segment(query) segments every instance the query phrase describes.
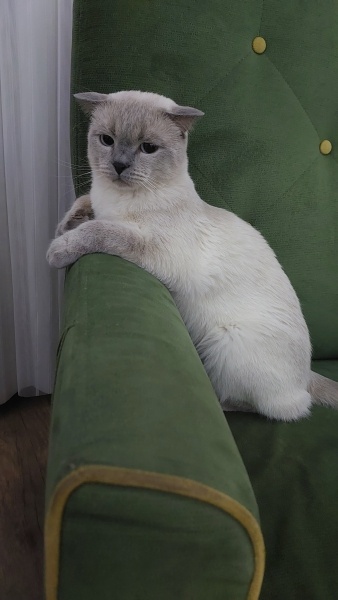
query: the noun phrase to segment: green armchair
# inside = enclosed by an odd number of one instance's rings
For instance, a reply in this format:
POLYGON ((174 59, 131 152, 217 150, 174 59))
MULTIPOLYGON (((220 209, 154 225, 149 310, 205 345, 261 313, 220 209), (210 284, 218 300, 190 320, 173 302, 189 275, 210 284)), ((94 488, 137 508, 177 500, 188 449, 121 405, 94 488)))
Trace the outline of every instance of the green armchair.
MULTIPOLYGON (((336 560, 338 545, 338 412, 315 406, 310 419, 290 424, 271 422, 255 414, 223 413, 169 292, 154 277, 120 258, 93 254, 78 260, 67 272, 63 328, 58 355, 48 469, 45 538, 47 600, 112 600, 188 600, 335 600, 338 587, 336 560)), ((203 200, 234 211, 261 231, 275 251, 298 294, 311 335, 314 356, 313 369, 338 381, 338 76, 338 2, 316 2, 232 0, 189 1, 74 0, 74 20, 72 90, 104 92, 132 89, 157 92, 206 112, 189 141, 190 171, 203 200)), ((76 194, 87 192, 81 185, 79 165, 86 163, 86 119, 74 104, 72 116, 72 141, 76 194)))

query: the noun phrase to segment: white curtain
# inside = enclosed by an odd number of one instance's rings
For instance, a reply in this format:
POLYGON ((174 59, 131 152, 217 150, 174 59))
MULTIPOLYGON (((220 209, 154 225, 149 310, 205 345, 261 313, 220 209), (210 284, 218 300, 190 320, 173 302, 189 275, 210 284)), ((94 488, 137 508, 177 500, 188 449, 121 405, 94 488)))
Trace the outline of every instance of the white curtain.
POLYGON ((46 250, 57 222, 74 199, 70 167, 69 129, 70 70, 72 17, 72 0, 0 0, 0 404, 16 393, 26 396, 52 392, 62 293, 61 275, 50 269, 45 259, 46 250))

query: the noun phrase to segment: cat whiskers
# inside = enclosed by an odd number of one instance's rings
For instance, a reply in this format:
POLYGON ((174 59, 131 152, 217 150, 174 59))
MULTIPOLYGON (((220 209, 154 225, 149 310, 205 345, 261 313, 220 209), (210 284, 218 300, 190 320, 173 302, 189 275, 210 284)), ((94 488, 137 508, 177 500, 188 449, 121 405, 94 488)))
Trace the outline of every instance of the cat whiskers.
MULTIPOLYGON (((100 178, 107 177, 111 178, 111 173, 107 170, 108 171, 102 170, 96 170, 95 175, 95 177, 100 178)), ((92 171, 87 171, 87 172, 76 175, 76 179, 78 179, 85 176, 90 176, 90 180, 92 177, 92 171)))
MULTIPOLYGON (((60 167, 71 169, 75 169, 80 172, 76 175, 76 178, 83 177, 87 175, 92 175, 92 170, 90 169, 88 164, 81 165, 60 160, 56 161, 60 167)), ((107 169, 97 168, 95 171, 96 173, 106 175, 111 178, 111 172, 107 169)), ((71 173, 68 175, 61 175, 58 177, 72 177, 71 173)))
POLYGON ((161 197, 161 193, 146 180, 147 181, 142 180, 138 180, 138 182, 141 186, 152 194, 157 196, 160 197, 161 197))
POLYGON ((82 165, 75 163, 70 162, 57 159, 56 161, 58 165, 63 166, 61 167, 66 167, 80 169, 88 169, 89 164, 82 164, 82 165))
POLYGON ((158 187, 152 179, 148 178, 147 178, 141 173, 136 172, 135 175, 134 181, 138 183, 144 188, 151 193, 159 198, 164 200, 165 198, 164 194, 160 191, 158 187))

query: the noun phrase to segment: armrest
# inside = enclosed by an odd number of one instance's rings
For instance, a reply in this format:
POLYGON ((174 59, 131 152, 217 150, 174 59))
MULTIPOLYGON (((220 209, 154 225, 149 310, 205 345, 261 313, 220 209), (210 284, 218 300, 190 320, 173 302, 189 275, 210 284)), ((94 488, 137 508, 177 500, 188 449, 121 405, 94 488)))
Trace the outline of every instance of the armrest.
POLYGON ((118 258, 104 255, 91 255, 82 258, 70 269, 66 277, 64 326, 58 351, 48 469, 46 532, 46 580, 47 600, 87 600, 97 597, 103 600, 113 597, 124 599, 168 600, 174 598, 201 600, 258 598, 263 572, 264 550, 253 491, 238 451, 210 382, 169 292, 159 281, 134 265, 118 258))

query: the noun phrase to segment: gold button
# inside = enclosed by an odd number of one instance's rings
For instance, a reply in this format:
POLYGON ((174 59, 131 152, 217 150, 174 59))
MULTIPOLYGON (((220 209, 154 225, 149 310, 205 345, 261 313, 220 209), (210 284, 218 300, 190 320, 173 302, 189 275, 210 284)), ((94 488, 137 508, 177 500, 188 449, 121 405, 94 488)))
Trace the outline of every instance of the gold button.
POLYGON ((320 152, 324 155, 328 155, 332 150, 332 145, 330 141, 328 140, 323 140, 320 144, 319 149, 320 147, 320 152))
POLYGON ((265 38, 257 36, 259 37, 255 37, 252 42, 252 47, 255 53, 260 54, 264 53, 266 49, 267 44, 266 43, 265 38))

